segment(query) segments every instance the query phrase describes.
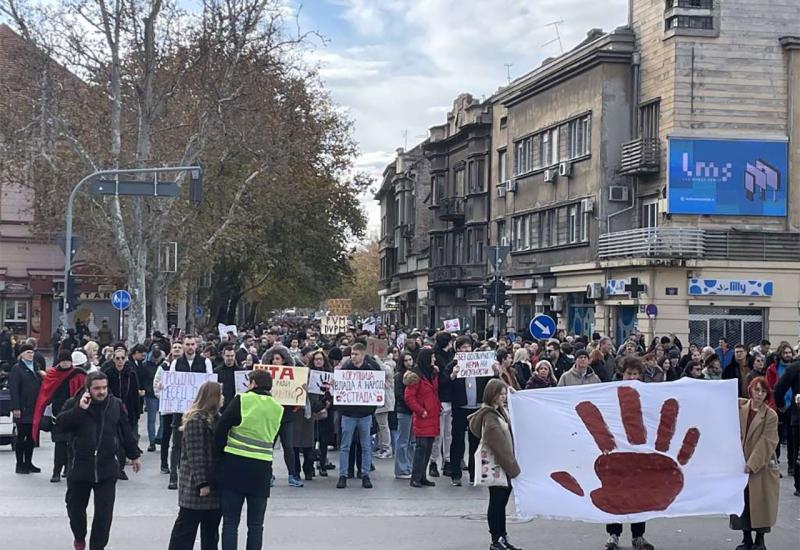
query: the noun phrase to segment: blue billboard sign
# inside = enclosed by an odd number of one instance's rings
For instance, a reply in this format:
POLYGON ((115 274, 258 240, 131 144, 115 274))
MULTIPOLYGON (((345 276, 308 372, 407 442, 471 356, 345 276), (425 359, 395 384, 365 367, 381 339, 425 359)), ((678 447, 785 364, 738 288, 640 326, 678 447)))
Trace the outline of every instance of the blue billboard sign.
POLYGON ((669 138, 668 192, 668 213, 675 214, 769 216, 785 216, 787 211, 788 161, 788 143, 781 141, 722 140, 678 138, 669 138))

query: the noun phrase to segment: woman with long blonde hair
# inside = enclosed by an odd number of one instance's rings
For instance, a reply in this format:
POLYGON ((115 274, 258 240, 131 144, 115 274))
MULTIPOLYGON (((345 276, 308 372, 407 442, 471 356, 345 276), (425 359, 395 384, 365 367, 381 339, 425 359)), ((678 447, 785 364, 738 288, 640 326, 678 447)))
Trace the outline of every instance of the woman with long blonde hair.
POLYGON ((201 550, 216 549, 218 544, 221 509, 219 495, 216 489, 212 486, 214 425, 223 401, 221 384, 213 381, 208 381, 202 384, 192 405, 184 415, 180 429, 183 433, 181 458, 179 472, 179 512, 172 531, 168 550, 190 550, 194 548, 198 525, 201 532, 201 550))

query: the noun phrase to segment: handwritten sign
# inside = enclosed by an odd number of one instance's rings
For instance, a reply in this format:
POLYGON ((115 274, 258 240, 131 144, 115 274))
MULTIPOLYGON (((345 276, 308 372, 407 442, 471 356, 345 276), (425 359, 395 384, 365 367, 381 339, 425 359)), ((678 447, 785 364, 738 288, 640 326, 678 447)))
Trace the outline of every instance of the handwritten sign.
POLYGON ((234 371, 235 381, 235 388, 237 394, 242 393, 248 391, 248 376, 253 371, 246 370, 241 371, 234 371))
POLYGON ((496 361, 495 351, 487 351, 485 352, 462 352, 456 353, 457 364, 459 368, 457 378, 495 376, 492 366, 496 361))
POLYGON ((282 405, 296 405, 300 406, 305 405, 306 395, 306 387, 309 377, 309 369, 306 367, 298 367, 274 365, 254 364, 252 370, 267 370, 271 375, 273 380, 273 384, 271 392, 272 396, 282 405))
POLYGON ((330 314, 334 316, 349 316, 352 311, 352 299, 339 299, 329 299, 327 302, 327 308, 330 314))
POLYGON ((221 340, 228 340, 228 333, 231 332, 236 336, 238 336, 238 330, 236 325, 226 325, 222 323, 218 323, 218 329, 219 335, 221 340))
POLYGON ((370 323, 363 323, 362 328, 363 331, 368 332, 374 334, 376 331, 376 325, 375 321, 370 323))
POLYGON ((367 352, 371 355, 382 359, 386 357, 388 353, 388 345, 387 341, 381 338, 371 338, 373 337, 367 339, 367 352))
POLYGON ((311 369, 309 372, 308 393, 310 394, 323 395, 325 392, 322 386, 331 386, 333 381, 333 373, 331 372, 317 370, 311 369))
POLYGON ((444 320, 444 332, 459 332, 461 329, 460 323, 460 319, 456 318, 457 319, 444 320))
POLYGON ((347 329, 348 320, 346 316, 341 316, 331 315, 333 316, 321 317, 321 331, 323 335, 336 335, 346 331, 347 329))
POLYGON ((192 404, 198 393, 200 386, 208 380, 217 381, 217 374, 183 372, 169 371, 164 371, 161 379, 162 387, 159 406, 159 409, 162 414, 171 413, 185 413, 192 404))
POLYGON ((333 372, 333 398, 336 405, 345 406, 349 405, 374 406, 380 406, 384 405, 385 389, 385 372, 368 370, 339 370, 333 372))

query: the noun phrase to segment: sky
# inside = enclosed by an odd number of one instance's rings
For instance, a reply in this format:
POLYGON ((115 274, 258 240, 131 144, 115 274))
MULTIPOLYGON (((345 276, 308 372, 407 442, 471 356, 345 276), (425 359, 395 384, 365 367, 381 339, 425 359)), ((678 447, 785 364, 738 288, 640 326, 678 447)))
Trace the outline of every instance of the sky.
MULTIPOLYGON (((304 0, 284 0, 288 10, 298 14, 301 31, 317 31, 323 38, 308 54, 309 61, 319 65, 322 78, 333 99, 355 123, 355 137, 361 147, 355 168, 373 175, 378 186, 384 168, 394 158, 397 147, 411 147, 425 139, 428 128, 444 122, 455 98, 466 91, 478 99, 488 97, 506 83, 509 69, 512 80, 540 66, 541 60, 561 54, 555 26, 549 24, 560 21, 558 28, 564 51, 571 49, 593 28, 611 30, 626 23, 628 0, 608 0, 604 2, 587 2, 583 0, 304 0)), ((376 235, 380 225, 380 208, 370 193, 361 199, 368 213, 370 235, 376 235)))

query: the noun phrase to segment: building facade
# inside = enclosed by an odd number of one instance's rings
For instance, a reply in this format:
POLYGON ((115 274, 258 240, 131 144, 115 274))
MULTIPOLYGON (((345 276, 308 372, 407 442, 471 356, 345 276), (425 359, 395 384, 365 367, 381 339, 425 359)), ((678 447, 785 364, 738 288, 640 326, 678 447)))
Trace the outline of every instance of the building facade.
POLYGON ((433 215, 425 203, 429 190, 429 162, 422 153, 423 148, 419 145, 408 151, 398 149, 396 158, 384 170, 382 184, 375 198, 381 205, 380 261, 380 282, 381 316, 385 324, 397 324, 411 328, 427 328, 429 324, 428 276, 429 272, 429 242, 427 237, 433 215))
POLYGON ((431 128, 429 139, 421 145, 430 165, 427 207, 434 213, 429 233, 430 243, 430 268, 428 280, 430 309, 429 315, 431 326, 442 327, 444 320, 459 318, 461 327, 484 332, 490 325, 481 288, 487 278, 486 251, 489 236, 490 190, 488 178, 491 168, 490 156, 492 119, 490 102, 477 100, 467 93, 457 97, 445 123, 431 128))

